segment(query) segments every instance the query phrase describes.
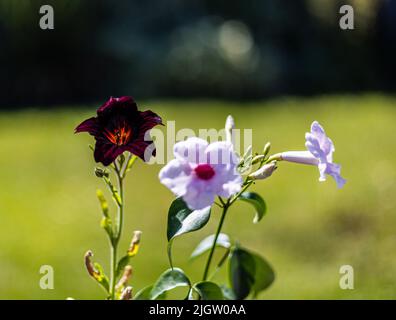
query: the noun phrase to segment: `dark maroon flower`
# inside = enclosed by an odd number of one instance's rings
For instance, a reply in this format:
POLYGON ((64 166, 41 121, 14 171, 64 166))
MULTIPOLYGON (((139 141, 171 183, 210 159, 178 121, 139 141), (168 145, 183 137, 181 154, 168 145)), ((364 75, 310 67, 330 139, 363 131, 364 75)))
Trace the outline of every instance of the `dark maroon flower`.
MULTIPOLYGON (((153 142, 150 140, 146 141, 144 140, 146 132, 155 126, 162 123, 162 119, 156 114, 149 110, 141 112, 137 110, 137 106, 132 97, 125 96, 118 98, 111 98, 97 110, 97 117, 93 117, 86 120, 76 127, 75 133, 86 132, 95 137, 96 142, 94 154, 95 161, 103 163, 103 165, 108 166, 123 152, 128 151, 145 161, 144 156, 146 148, 153 142)), ((155 155, 155 148, 152 154, 155 155)))

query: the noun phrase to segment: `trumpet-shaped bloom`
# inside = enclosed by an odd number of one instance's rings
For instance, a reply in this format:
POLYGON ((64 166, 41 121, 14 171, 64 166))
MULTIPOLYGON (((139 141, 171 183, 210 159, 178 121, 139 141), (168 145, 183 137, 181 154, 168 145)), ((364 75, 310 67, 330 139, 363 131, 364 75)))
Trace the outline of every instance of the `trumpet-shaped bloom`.
POLYGON ((93 117, 86 120, 76 127, 75 133, 86 132, 95 137, 96 142, 94 156, 96 162, 100 162, 107 166, 113 162, 119 155, 126 151, 131 152, 145 161, 150 160, 145 158, 145 149, 153 142, 149 139, 145 139, 146 132, 162 122, 161 118, 156 114, 149 110, 141 112, 137 110, 137 106, 133 98, 124 96, 119 98, 111 98, 97 110, 97 117, 93 117))
POLYGON ((162 168, 159 174, 159 178, 162 184, 169 188, 176 196, 183 198, 189 208, 193 210, 198 210, 212 205, 216 196, 226 197, 227 198, 240 191, 242 183, 242 178, 237 170, 239 159, 233 150, 232 144, 225 142, 216 142, 209 144, 205 140, 193 137, 183 141, 176 143, 174 147, 174 154, 175 158, 162 168))
POLYGON ((307 164, 319 166, 318 167, 320 175, 319 180, 324 182, 326 179, 326 175, 332 176, 336 182, 339 189, 346 183, 346 180, 342 178, 340 173, 341 169, 340 165, 333 163, 333 153, 335 150, 334 145, 331 139, 327 137, 323 128, 317 121, 314 121, 311 126, 311 131, 306 133, 305 137, 306 139, 306 146, 309 151, 290 151, 281 153, 281 159, 286 161, 307 164))

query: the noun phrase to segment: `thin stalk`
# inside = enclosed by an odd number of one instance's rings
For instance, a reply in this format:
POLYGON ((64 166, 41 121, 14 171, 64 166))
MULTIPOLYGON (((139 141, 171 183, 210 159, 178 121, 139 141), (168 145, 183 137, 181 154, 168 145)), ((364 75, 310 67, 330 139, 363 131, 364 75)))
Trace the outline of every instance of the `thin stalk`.
POLYGON ((121 203, 118 206, 116 222, 116 228, 115 232, 114 237, 111 242, 110 259, 110 296, 113 301, 115 298, 116 275, 117 261, 117 250, 119 241, 121 237, 123 225, 124 211, 124 205, 123 182, 123 175, 121 171, 116 167, 116 173, 118 184, 118 192, 121 199, 121 203))
POLYGON ((115 277, 116 271, 117 251, 117 245, 116 245, 113 243, 111 243, 110 252, 110 299, 113 300, 115 299, 115 281, 116 281, 115 277))
POLYGON ((230 205, 230 202, 228 201, 224 204, 223 209, 223 210, 218 227, 216 231, 216 232, 213 244, 210 251, 208 259, 206 263, 204 272, 203 277, 203 281, 207 280, 211 262, 215 251, 217 240, 221 231, 225 218, 227 211, 230 205))
MULTIPOLYGON (((207 280, 210 268, 211 261, 212 261, 216 246, 217 240, 221 231, 222 227, 223 226, 226 214, 229 208, 238 198, 242 193, 248 189, 253 182, 252 181, 248 181, 248 178, 245 179, 244 185, 240 191, 234 197, 230 198, 225 202, 220 196, 219 200, 222 204, 223 211, 220 220, 215 236, 213 244, 210 251, 208 259, 206 263, 204 272, 203 277, 203 281, 207 280)), ((222 260, 221 265, 223 262, 222 260)))

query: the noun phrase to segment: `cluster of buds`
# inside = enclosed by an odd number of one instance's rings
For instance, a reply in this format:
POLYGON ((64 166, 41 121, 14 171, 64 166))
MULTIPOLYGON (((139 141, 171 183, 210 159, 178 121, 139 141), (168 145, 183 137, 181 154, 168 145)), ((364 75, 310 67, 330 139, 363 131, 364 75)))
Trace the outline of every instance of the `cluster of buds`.
MULTIPOLYGON (((132 287, 128 285, 133 273, 133 269, 129 263, 130 258, 134 257, 138 252, 141 239, 142 231, 134 231, 131 241, 125 256, 119 261, 120 275, 122 271, 122 274, 115 286, 114 298, 122 300, 132 300, 132 287)), ((96 262, 92 262, 93 253, 89 249, 84 256, 84 260, 87 272, 91 277, 95 280, 104 288, 106 292, 109 292, 110 287, 108 278, 105 274, 100 264, 96 262)))
MULTIPOLYGON (((271 147, 271 145, 269 142, 264 146, 262 154, 256 154, 253 158, 252 151, 252 147, 250 146, 248 147, 239 164, 238 169, 241 174, 245 173, 251 170, 252 166, 258 164, 258 168, 252 173, 248 175, 248 180, 252 181, 255 180, 262 180, 267 178, 271 176, 273 172, 277 169, 276 161, 272 161, 271 159, 267 157, 271 147)), ((225 128, 226 136, 226 141, 233 143, 233 130, 235 125, 234 120, 230 114, 226 120, 225 128)))

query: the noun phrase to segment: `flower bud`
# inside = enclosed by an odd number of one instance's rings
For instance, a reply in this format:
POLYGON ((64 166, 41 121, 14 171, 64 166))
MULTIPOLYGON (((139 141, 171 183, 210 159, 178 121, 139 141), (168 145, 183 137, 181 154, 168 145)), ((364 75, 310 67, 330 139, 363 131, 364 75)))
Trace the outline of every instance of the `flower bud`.
POLYGON ((90 276, 94 277, 96 279, 99 275, 99 273, 95 268, 91 260, 91 259, 93 256, 93 254, 91 250, 88 250, 84 256, 85 265, 88 272, 90 276))
POLYGON ((274 171, 276 170, 277 166, 276 167, 276 162, 272 162, 270 163, 265 165, 260 168, 256 171, 249 175, 249 178, 252 180, 262 180, 267 178, 271 176, 274 171))
POLYGON ((271 147, 271 143, 269 141, 264 147, 263 151, 263 155, 266 156, 269 152, 271 147))
POLYGON ((230 115, 228 115, 225 125, 226 141, 232 143, 230 144, 234 144, 234 141, 233 130, 235 127, 235 123, 233 117, 230 115))
POLYGON ((116 286, 116 291, 121 290, 127 285, 130 278, 131 278, 132 272, 132 268, 130 265, 126 265, 128 266, 125 266, 123 275, 122 276, 116 286))
POLYGON ((100 178, 105 177, 103 176, 108 177, 109 177, 109 174, 107 170, 105 169, 99 168, 101 167, 96 167, 95 170, 95 175, 100 178))
POLYGON ((136 255, 138 251, 141 237, 142 232, 140 231, 134 231, 133 237, 132 238, 131 243, 127 252, 128 256, 130 256, 131 257, 136 255))
POLYGON ((122 293, 120 297, 120 300, 131 300, 132 296, 132 288, 133 287, 129 286, 125 288, 122 293))
POLYGON ((264 159, 265 159, 265 155, 259 155, 255 156, 252 160, 252 164, 255 164, 264 159))

